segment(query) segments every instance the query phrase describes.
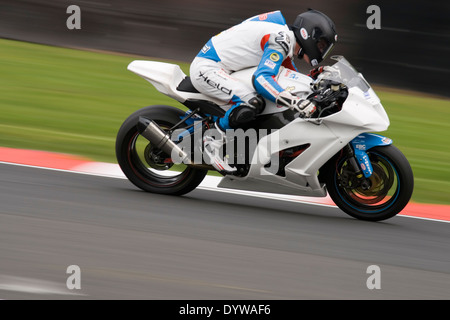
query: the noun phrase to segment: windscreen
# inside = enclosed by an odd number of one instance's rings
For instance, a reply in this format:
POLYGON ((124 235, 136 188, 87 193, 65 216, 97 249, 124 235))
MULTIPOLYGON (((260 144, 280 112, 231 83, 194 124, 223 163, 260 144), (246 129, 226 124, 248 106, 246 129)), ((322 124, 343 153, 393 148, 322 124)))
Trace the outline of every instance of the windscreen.
POLYGON ((361 74, 357 72, 355 68, 342 56, 332 56, 331 59, 338 61, 330 67, 332 68, 326 68, 326 70, 320 75, 320 79, 324 79, 331 80, 341 83, 345 84, 349 88, 353 87, 357 87, 363 91, 363 92, 367 92, 371 87, 366 81, 361 74))

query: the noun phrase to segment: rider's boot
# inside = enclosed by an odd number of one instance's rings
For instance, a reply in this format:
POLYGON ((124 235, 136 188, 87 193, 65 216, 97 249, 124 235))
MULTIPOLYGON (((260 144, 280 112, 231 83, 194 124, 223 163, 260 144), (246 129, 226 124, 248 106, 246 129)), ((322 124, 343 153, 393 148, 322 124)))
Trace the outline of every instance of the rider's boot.
POLYGON ((212 165, 219 172, 228 174, 236 172, 237 170, 236 168, 229 165, 228 159, 221 154, 221 149, 226 143, 226 137, 224 132, 215 124, 215 130, 211 130, 209 134, 207 130, 203 138, 204 146, 204 153, 206 162, 212 165))

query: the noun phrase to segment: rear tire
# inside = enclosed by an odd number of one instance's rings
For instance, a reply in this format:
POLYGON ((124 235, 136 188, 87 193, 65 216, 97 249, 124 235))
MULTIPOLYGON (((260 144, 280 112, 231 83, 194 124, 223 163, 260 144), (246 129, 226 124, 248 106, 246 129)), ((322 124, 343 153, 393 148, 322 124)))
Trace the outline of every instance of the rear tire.
POLYGON ((201 183, 208 171, 180 164, 176 164, 170 163, 170 157, 162 157, 165 159, 159 159, 154 156, 156 150, 147 139, 140 135, 136 126, 140 117, 148 118, 155 122, 163 129, 167 129, 178 123, 185 113, 181 110, 170 106, 160 105, 149 106, 136 111, 125 120, 118 132, 116 140, 116 156, 120 167, 128 179, 136 186, 145 191, 154 193, 176 195, 183 195, 193 190, 201 183))
POLYGON ((414 186, 413 172, 408 161, 399 149, 392 145, 384 146, 375 147, 367 151, 374 171, 371 177, 369 178, 371 186, 367 191, 359 187, 343 186, 338 178, 342 174, 350 174, 348 163, 345 158, 341 159, 329 166, 325 178, 327 189, 330 196, 337 206, 352 217, 362 220, 371 221, 379 221, 388 219, 394 216, 403 210, 411 198, 414 186))

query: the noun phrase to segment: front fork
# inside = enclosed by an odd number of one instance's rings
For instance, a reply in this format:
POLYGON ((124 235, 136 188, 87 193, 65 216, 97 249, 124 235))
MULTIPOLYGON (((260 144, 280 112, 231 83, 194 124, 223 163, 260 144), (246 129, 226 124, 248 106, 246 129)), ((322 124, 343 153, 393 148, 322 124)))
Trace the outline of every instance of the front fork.
POLYGON ((355 174, 356 178, 357 184, 363 188, 361 189, 368 190, 370 187, 370 182, 368 178, 370 177, 373 171, 370 161, 368 159, 368 155, 364 152, 365 156, 367 159, 366 161, 362 160, 364 155, 357 154, 350 143, 345 147, 345 151, 348 157, 348 161, 355 174), (368 165, 364 164, 368 162, 368 165))
POLYGON ((392 144, 392 140, 386 137, 380 135, 369 133, 362 133, 352 140, 345 148, 345 150, 348 156, 348 160, 351 167, 354 170, 358 185, 362 187, 365 191, 370 188, 370 178, 373 172, 373 168, 370 160, 368 155, 366 151, 376 146, 384 146, 392 144))

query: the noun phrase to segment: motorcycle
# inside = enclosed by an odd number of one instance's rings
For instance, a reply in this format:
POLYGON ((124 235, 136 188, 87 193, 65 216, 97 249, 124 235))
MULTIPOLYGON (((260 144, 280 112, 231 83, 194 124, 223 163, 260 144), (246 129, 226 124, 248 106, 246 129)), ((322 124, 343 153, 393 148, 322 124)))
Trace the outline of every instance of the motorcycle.
MULTIPOLYGON (((327 67, 315 80, 298 72, 281 67, 277 79, 280 85, 299 97, 312 101, 318 108, 310 118, 300 117, 296 112, 267 100, 264 109, 248 127, 240 129, 244 135, 234 135, 225 145, 224 153, 238 170, 232 174, 221 173, 221 179, 217 187, 222 188, 315 197, 330 197, 342 211, 355 218, 368 221, 381 221, 392 217, 402 211, 411 198, 414 183, 413 172, 407 159, 389 138, 373 133, 387 130, 390 124, 389 119, 377 95, 363 76, 342 56, 334 56, 335 63, 327 67)), ((189 77, 175 64, 156 61, 136 60, 128 64, 128 69, 151 83, 160 92, 185 106, 153 105, 137 110, 126 119, 118 131, 116 142, 116 154, 119 165, 126 176, 133 184, 144 191, 163 194, 182 195, 192 191, 202 182, 208 172, 215 169, 202 157, 203 137, 208 130, 213 130, 216 119, 223 116, 228 105, 198 92, 193 86, 189 77)), ((256 67, 235 72, 233 76, 250 85, 256 67)))

